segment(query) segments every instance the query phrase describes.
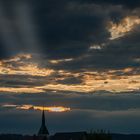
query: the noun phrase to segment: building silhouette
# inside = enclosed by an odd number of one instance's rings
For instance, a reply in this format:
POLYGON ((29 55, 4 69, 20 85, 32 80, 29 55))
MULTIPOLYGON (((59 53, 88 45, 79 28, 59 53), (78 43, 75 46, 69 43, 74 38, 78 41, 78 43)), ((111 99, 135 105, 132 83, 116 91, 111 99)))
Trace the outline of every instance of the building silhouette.
POLYGON ((38 136, 45 137, 47 140, 49 136, 49 132, 46 126, 45 119, 45 112, 43 108, 42 115, 42 121, 41 126, 38 132, 38 136))
POLYGON ((87 132, 83 131, 84 132, 65 132, 57 133, 53 136, 51 140, 87 140, 87 132))
POLYGON ((29 136, 31 135, 27 135, 11 134, 0 134, 0 140, 122 140, 126 140, 127 137, 127 140, 131 140, 128 136, 134 137, 135 139, 136 140, 140 140, 140 135, 121 135, 117 134, 111 135, 113 134, 107 134, 101 131, 101 133, 87 133, 86 131, 76 132, 58 132, 53 135, 51 135, 50 137, 49 132, 46 126, 45 119, 45 113, 44 108, 42 112, 41 126, 39 130, 37 135, 29 136), (117 138, 119 137, 119 139, 115 139, 117 138), (113 135, 113 139, 112 138, 113 135))

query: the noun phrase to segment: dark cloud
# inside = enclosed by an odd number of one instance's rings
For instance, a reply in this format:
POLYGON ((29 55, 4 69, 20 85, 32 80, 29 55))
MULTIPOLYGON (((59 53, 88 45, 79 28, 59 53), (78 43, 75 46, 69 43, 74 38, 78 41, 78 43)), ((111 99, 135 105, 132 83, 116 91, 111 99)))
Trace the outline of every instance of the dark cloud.
POLYGON ((140 43, 139 39, 140 31, 139 26, 136 27, 136 28, 129 33, 122 37, 115 40, 109 42, 106 46, 99 50, 94 49, 89 51, 82 56, 69 62, 64 62, 59 64, 53 65, 51 66, 55 69, 61 69, 63 68, 67 70, 75 70, 73 71, 80 70, 97 70, 97 69, 102 71, 110 69, 123 69, 129 67, 131 67, 138 68, 140 64, 137 60, 136 62, 135 59, 139 59, 140 49, 139 47, 140 43))
MULTIPOLYGON (((67 2, 65 5, 60 5, 56 3, 53 4, 54 8, 52 8, 48 11, 44 11, 44 14, 43 12, 45 18, 40 18, 42 13, 42 7, 40 8, 37 7, 38 16, 36 16, 39 22, 38 27, 45 46, 41 49, 46 52, 50 58, 63 58, 76 57, 81 55, 87 52, 89 46, 93 43, 99 43, 103 42, 108 38, 109 34, 105 27, 106 26, 106 22, 104 13, 99 13, 95 10, 94 9, 98 9, 93 5, 93 11, 90 10, 88 6, 87 7, 76 3, 67 2), (61 8, 61 10, 58 10, 59 5, 61 8)), ((50 7, 50 3, 51 3, 49 0, 49 4, 45 4, 45 9, 51 8, 50 7)))
MULTIPOLYGON (((34 52, 43 53, 47 58, 52 59, 78 57, 86 54, 88 55, 92 55, 94 60, 89 63, 95 63, 103 65, 103 60, 108 62, 107 66, 113 63, 109 62, 110 57, 104 51, 100 53, 96 52, 89 54, 88 50, 91 45, 96 44, 101 44, 109 41, 110 34, 106 28, 107 24, 109 20, 113 20, 114 22, 118 22, 124 17, 131 13, 129 10, 124 9, 120 7, 114 6, 117 4, 124 5, 128 6, 139 5, 139 1, 116 1, 112 0, 104 1, 94 1, 96 0, 84 2, 82 0, 76 1, 69 1, 63 0, 59 2, 55 0, 51 1, 49 0, 40 2, 36 1, 32 1, 18 2, 16 0, 12 2, 2 2, 2 12, 3 10, 2 16, 4 21, 10 21, 9 24, 5 24, 4 28, 6 28, 12 31, 10 32, 3 31, 1 36, 7 36, 8 42, 11 38, 12 42, 8 45, 12 45, 10 46, 5 46, 6 50, 2 49, 1 57, 3 57, 3 54, 8 54, 8 55, 20 52, 28 52, 32 53, 34 52), (108 6, 103 12, 103 5, 109 3, 114 5, 108 6), (9 51, 8 47, 12 47, 13 52, 9 51), (40 44, 35 44, 37 39, 40 44), (26 34, 31 36, 27 39, 26 34), (36 36, 30 32, 35 32, 36 36), (21 6, 21 10, 17 9, 21 6), (100 61, 102 54, 104 55, 100 61), (21 36, 21 39, 17 38, 21 36), (98 3, 100 5, 95 5, 98 3), (20 14, 15 14, 18 12, 20 14), (6 32, 5 35, 3 32, 6 32), (8 7, 10 7, 8 11, 8 7), (19 17, 22 16, 22 18, 19 17)), ((5 43, 5 39, 1 42, 5 43)))
POLYGON ((42 106, 42 103, 45 106, 60 106, 69 107, 73 110, 77 109, 84 110, 91 110, 114 111, 121 111, 125 110, 138 109, 140 108, 139 98, 139 92, 126 92, 122 94, 120 92, 120 96, 119 94, 114 95, 110 92, 111 93, 104 91, 86 94, 82 93, 78 94, 80 93, 71 92, 59 91, 54 92, 50 90, 45 93, 27 94, 19 94, 1 93, 0 96, 1 97, 0 100, 1 105, 6 104, 24 105, 25 104, 30 105, 42 106))
POLYGON ((105 14, 100 12, 99 13, 99 8, 94 5, 89 9, 89 7, 76 2, 71 2, 65 1, 63 2, 51 1, 50 0, 39 2, 35 1, 32 3, 25 1, 24 3, 20 1, 21 2, 15 2, 17 1, 12 2, 11 7, 8 12, 8 8, 10 5, 8 2, 3 4, 1 9, 2 23, 6 22, 5 26, 1 25, 1 28, 4 28, 1 33, 3 37, 3 43, 5 43, 7 49, 8 54, 8 47, 12 47, 14 52, 22 51, 33 52, 38 49, 35 49, 35 45, 39 45, 39 49, 49 57, 52 58, 60 58, 75 57, 79 56, 87 51, 90 44, 95 43, 100 43, 105 41, 109 36, 109 34, 105 27, 106 25, 105 14), (37 40, 43 42, 39 44, 35 44, 36 40, 35 35, 32 34, 33 30, 36 33, 39 39, 37 40), (11 13, 11 16, 6 16, 6 12, 11 13), (33 19, 28 19, 30 15, 33 19), (17 38, 21 36, 23 37, 21 39, 17 38), (8 43, 5 42, 7 37, 8 43), (18 7, 22 7, 19 11, 18 7), (30 37, 29 40, 26 36, 30 37), (17 11, 20 14, 16 14, 17 11), (24 16, 21 18, 18 16, 24 16), (8 23, 7 25, 7 21, 11 21, 8 23), (30 27, 34 29, 30 29, 30 27), (30 32, 30 36, 29 35, 30 32))
MULTIPOLYGON (((110 4, 111 5, 117 5, 124 6, 130 8, 135 8, 140 6, 140 1, 138 0, 132 1, 134 0, 116 0, 118 1, 114 0, 88 0, 89 3, 105 4, 106 5, 110 4)), ((84 0, 80 0, 83 2, 84 2, 84 0)))
POLYGON ((23 88, 27 87, 31 87, 42 86, 47 83, 46 81, 50 79, 48 77, 47 79, 44 77, 38 76, 22 75, 8 75, 4 74, 6 75, 0 75, 1 80, 0 78, 1 87, 11 87, 20 88, 25 87, 23 88))

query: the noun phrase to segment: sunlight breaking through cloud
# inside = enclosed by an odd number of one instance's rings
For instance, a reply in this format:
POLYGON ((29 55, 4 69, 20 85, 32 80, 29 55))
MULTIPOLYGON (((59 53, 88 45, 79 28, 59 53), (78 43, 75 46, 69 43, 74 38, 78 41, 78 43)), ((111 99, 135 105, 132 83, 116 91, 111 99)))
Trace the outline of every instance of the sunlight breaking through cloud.
POLYGON ((71 110, 71 109, 66 107, 60 106, 55 106, 49 107, 45 106, 41 106, 27 105, 20 105, 8 104, 4 104, 6 105, 2 105, 2 107, 7 108, 15 108, 21 110, 32 110, 30 109, 35 110, 40 110, 40 111, 44 110, 50 112, 66 112, 71 110))
POLYGON ((36 93, 41 93, 45 91, 42 89, 33 88, 29 87, 28 89, 28 87, 26 88, 22 87, 24 88, 16 88, 12 87, 14 88, 10 87, 0 87, 0 92, 4 92, 13 93, 30 93, 28 94, 33 93, 33 94, 36 93))
POLYGON ((120 23, 116 23, 110 22, 109 25, 109 31, 111 34, 111 38, 109 39, 113 40, 119 38, 123 36, 135 28, 135 26, 140 24, 140 18, 136 16, 129 16, 125 18, 120 21, 120 23))
POLYGON ((47 68, 39 68, 37 63, 31 61, 32 57, 32 55, 30 54, 20 54, 12 58, 0 61, 0 74, 15 75, 24 75, 41 76, 48 76, 54 72, 54 70, 47 68))
POLYGON ((67 58, 69 59, 64 59, 52 60, 48 61, 53 64, 58 64, 64 62, 69 62, 75 60, 73 58, 67 58))
MULTIPOLYGON (((20 54, 11 58, 2 60, 0 62, 0 80, 4 79, 1 84, 0 88, 0 92, 3 93, 20 93, 18 94, 27 93, 32 93, 30 94, 39 93, 45 93, 50 90, 61 91, 68 91, 84 93, 94 92, 104 90, 102 91, 107 91, 115 93, 118 93, 130 91, 135 91, 140 89, 140 70, 139 68, 127 67, 123 69, 116 69, 100 71, 96 70, 90 71, 82 71, 84 72, 77 71, 73 71, 59 70, 48 67, 39 67, 38 63, 34 61, 34 57, 30 54, 20 54), (22 77, 26 75, 26 78, 22 77)), ((73 60, 70 59, 66 60, 64 60, 68 62, 73 60)), ((59 63, 63 61, 63 60, 59 62, 56 61, 55 63, 59 63)))

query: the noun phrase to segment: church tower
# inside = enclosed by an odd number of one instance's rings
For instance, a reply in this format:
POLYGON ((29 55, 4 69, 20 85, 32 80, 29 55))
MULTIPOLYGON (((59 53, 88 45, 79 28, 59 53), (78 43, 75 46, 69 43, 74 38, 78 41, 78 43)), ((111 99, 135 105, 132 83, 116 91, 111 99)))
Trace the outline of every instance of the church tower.
POLYGON ((46 137, 47 140, 49 133, 45 123, 45 113, 43 108, 42 117, 42 123, 38 133, 38 136, 41 136, 46 137))

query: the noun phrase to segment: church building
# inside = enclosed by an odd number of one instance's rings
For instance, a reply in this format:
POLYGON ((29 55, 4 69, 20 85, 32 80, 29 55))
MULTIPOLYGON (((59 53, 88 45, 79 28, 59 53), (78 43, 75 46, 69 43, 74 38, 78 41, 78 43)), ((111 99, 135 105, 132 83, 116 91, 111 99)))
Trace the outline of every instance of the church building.
POLYGON ((39 130, 38 135, 39 137, 43 137, 47 139, 45 140, 48 140, 49 132, 46 126, 45 121, 45 113, 43 109, 42 116, 42 121, 41 126, 39 130))

